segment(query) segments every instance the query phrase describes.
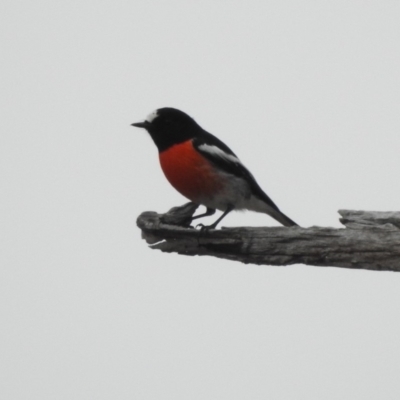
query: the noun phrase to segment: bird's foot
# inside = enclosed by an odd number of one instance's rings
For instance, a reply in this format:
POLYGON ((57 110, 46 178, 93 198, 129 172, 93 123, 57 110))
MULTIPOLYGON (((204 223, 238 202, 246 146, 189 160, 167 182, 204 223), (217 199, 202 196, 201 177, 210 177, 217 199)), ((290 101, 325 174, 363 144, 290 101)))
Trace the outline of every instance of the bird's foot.
POLYGON ((196 225, 196 229, 198 229, 202 232, 206 232, 212 229, 215 229, 216 225, 217 224, 212 224, 207 226, 201 223, 196 225))

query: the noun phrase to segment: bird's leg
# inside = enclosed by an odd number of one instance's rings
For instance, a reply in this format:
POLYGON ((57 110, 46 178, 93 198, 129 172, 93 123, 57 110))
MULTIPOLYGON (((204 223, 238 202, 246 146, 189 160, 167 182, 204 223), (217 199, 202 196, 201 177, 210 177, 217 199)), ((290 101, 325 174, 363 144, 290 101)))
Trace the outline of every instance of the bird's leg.
POLYGON ((216 227, 223 218, 231 212, 234 208, 233 206, 228 206, 227 208, 221 216, 212 224, 208 226, 205 226, 202 224, 197 225, 196 227, 200 226, 202 231, 203 230, 215 229, 216 227))
POLYGON ((207 207, 206 212, 202 214, 200 214, 194 217, 192 217, 192 222, 194 219, 203 218, 201 217, 209 216, 214 214, 216 210, 211 208, 207 207))

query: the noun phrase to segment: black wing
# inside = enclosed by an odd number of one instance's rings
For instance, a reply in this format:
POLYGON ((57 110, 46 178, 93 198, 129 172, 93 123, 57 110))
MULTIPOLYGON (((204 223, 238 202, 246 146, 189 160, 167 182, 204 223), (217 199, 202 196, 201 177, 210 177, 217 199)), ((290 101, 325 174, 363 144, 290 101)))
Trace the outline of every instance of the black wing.
POLYGON ((251 173, 240 161, 233 151, 221 141, 210 133, 203 131, 202 134, 193 139, 193 145, 195 149, 211 162, 224 171, 228 173, 236 176, 245 180, 249 185, 253 195, 257 197, 264 202, 277 211, 280 212, 279 208, 275 204, 260 187, 251 173))

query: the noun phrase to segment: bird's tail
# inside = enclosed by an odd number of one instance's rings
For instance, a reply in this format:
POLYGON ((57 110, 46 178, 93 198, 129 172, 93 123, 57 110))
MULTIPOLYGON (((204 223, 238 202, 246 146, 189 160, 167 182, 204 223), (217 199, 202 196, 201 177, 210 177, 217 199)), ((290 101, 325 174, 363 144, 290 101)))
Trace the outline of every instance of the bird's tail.
POLYGON ((283 225, 287 227, 294 226, 298 226, 298 224, 296 223, 280 211, 273 210, 273 212, 269 211, 268 214, 273 218, 279 222, 283 225))
POLYGON ((276 220, 283 225, 287 227, 298 226, 298 224, 296 223, 280 211, 276 205, 261 189, 262 188, 257 187, 258 191, 257 195, 251 196, 250 201, 247 203, 245 208, 251 210, 258 212, 262 212, 267 214, 276 220))

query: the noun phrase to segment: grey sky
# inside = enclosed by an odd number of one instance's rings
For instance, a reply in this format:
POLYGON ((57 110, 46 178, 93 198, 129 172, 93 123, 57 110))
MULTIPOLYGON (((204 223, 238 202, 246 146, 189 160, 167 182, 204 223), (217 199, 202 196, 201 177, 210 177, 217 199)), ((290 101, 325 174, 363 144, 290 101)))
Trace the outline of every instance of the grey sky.
MULTIPOLYGON (((160 254, 147 248, 134 222, 143 210, 165 211, 187 201, 167 183, 159 167, 156 148, 146 134, 129 126, 159 107, 177 107, 193 116, 199 124, 226 142, 253 173, 264 190, 288 216, 303 226, 338 226, 338 208, 399 211, 400 131, 400 2, 391 1, 201 1, 63 1, 3 1, 0 19, 2 58, 1 68, 0 203, 0 317, 0 397, 6 399, 283 399, 386 399, 399 399, 400 274, 295 266, 285 268, 250 266, 217 259, 160 254)), ((276 225, 267 215, 232 212, 221 225, 276 225)))

